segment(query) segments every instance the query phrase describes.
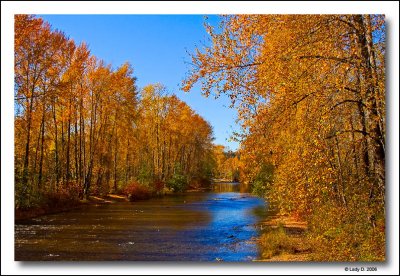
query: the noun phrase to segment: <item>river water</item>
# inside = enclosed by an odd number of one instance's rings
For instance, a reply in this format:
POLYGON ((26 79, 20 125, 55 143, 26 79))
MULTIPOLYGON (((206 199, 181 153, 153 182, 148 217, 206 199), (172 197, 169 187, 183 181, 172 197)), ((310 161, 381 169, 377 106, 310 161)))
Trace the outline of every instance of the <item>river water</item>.
POLYGON ((15 226, 15 261, 61 260, 86 261, 92 260, 97 261, 123 260, 144 261, 250 261, 259 258, 259 248, 254 239, 260 234, 256 226, 266 214, 264 200, 243 192, 245 190, 239 183, 215 183, 212 192, 203 193, 195 192, 136 202, 124 202, 94 206, 72 211, 39 217, 23 221, 18 221, 15 226))

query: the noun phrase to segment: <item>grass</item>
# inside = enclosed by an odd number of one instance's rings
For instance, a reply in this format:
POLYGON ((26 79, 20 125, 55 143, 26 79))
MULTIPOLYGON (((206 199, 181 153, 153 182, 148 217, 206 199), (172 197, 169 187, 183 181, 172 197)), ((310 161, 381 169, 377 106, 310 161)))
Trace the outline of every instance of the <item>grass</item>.
POLYGON ((270 259, 274 257, 278 260, 277 256, 282 256, 286 257, 281 260, 286 260, 290 259, 291 255, 302 254, 309 253, 311 249, 307 243, 304 235, 292 234, 288 234, 282 225, 276 228, 272 228, 268 229, 265 233, 263 233, 260 239, 260 242, 262 246, 262 259, 270 259))

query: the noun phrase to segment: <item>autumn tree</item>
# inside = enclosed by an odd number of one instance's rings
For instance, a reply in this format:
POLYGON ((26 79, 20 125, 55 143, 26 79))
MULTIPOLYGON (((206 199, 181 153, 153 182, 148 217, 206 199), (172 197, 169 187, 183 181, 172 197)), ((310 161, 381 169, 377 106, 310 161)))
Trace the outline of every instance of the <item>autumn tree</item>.
POLYGON ((140 119, 139 134, 143 143, 141 146, 140 169, 139 177, 145 182, 159 181, 166 182, 178 174, 189 182, 196 179, 209 178, 207 166, 211 161, 210 157, 212 144, 212 128, 207 122, 193 111, 188 105, 181 101, 174 95, 168 95, 166 88, 159 84, 146 86, 142 89, 140 107, 140 119))
POLYGON ((40 18, 30 15, 15 15, 15 158, 16 208, 20 209, 52 204, 73 204, 80 198, 88 199, 91 194, 103 195, 112 192, 120 192, 133 183, 139 182, 150 190, 163 190, 167 182, 174 184, 178 181, 182 190, 211 178, 212 162, 212 129, 209 124, 176 96, 166 92, 166 88, 159 84, 146 86, 142 90, 137 88, 132 66, 127 62, 116 68, 93 56, 85 43, 78 45, 63 33, 59 31, 52 30, 51 26, 40 18))
POLYGON ((245 164, 244 178, 251 183, 264 178, 266 194, 278 202, 281 212, 297 213, 310 222, 310 234, 322 250, 315 257, 327 260, 379 260, 384 258, 385 242, 384 238, 385 128, 384 47, 385 31, 384 18, 380 15, 236 15, 222 17, 219 33, 210 26, 206 26, 211 38, 211 46, 192 54, 192 68, 183 84, 183 89, 187 91, 197 82, 201 82, 204 95, 227 93, 238 112, 243 127, 241 150, 241 157, 245 164), (335 251, 323 249, 333 241, 337 244, 335 251), (259 176, 265 173, 265 168, 274 173, 266 178, 259 176), (359 233, 355 238, 352 234, 353 230, 359 233))
POLYGON ((241 165, 241 162, 239 158, 238 153, 227 149, 222 145, 215 145, 213 151, 216 164, 214 168, 213 176, 217 179, 224 179, 233 182, 239 182, 239 177, 241 165))

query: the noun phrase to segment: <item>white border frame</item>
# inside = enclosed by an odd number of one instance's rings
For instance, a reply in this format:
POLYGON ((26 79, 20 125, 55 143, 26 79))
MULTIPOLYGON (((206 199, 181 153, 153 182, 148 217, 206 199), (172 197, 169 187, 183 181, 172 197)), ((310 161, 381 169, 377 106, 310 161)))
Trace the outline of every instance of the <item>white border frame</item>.
POLYGON ((378 272, 357 272, 361 274, 399 274, 399 170, 399 55, 399 3, 395 1, 368 1, 302 2, 294 1, 282 2, 278 1, 264 2, 255 1, 237 2, 215 1, 211 2, 191 1, 147 1, 127 2, 121 1, 97 2, 17 1, 12 2, 1 2, 1 274, 151 274, 179 275, 184 274, 290 274, 305 275, 328 274, 353 274, 344 270, 344 267, 377 266, 378 272), (388 182, 387 189, 387 209, 388 213, 387 224, 387 243, 391 247, 387 254, 388 260, 384 263, 254 263, 247 264, 195 263, 170 263, 104 262, 100 263, 86 262, 14 262, 14 168, 14 148, 13 93, 14 89, 13 78, 14 69, 13 30, 14 15, 22 13, 35 14, 222 14, 259 14, 305 14, 338 13, 385 14, 387 25, 387 112, 388 133, 387 142, 388 154, 386 170, 388 182))

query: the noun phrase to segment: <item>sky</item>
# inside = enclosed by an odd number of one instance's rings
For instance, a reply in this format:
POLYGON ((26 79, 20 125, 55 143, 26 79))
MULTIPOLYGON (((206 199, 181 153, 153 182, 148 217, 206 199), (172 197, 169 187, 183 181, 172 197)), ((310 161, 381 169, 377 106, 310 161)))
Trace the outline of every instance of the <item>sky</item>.
MULTIPOLYGON (((81 42, 86 42, 93 55, 116 68, 127 61, 134 67, 134 75, 137 79, 137 86, 141 88, 149 84, 160 83, 167 87, 168 91, 175 94, 212 125, 216 144, 221 144, 232 150, 238 149, 238 143, 230 139, 232 132, 240 129, 235 122, 236 116, 236 111, 229 107, 230 102, 227 97, 223 95, 217 99, 213 97, 207 98, 201 95, 200 86, 196 85, 190 92, 186 93, 180 90, 180 85, 189 69, 187 62, 191 61, 188 53, 193 53, 196 47, 208 42, 208 37, 203 24, 205 20, 202 15, 37 15, 50 23, 53 29, 57 29, 62 31, 77 44, 81 42)), ((217 26, 220 18, 215 15, 208 15, 207 23, 217 26)))

